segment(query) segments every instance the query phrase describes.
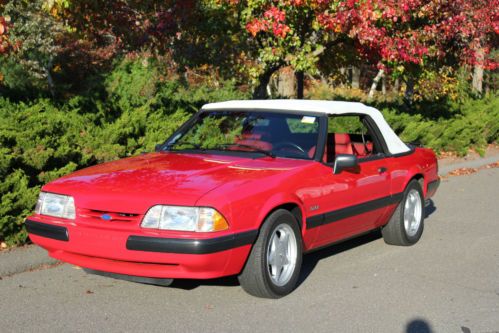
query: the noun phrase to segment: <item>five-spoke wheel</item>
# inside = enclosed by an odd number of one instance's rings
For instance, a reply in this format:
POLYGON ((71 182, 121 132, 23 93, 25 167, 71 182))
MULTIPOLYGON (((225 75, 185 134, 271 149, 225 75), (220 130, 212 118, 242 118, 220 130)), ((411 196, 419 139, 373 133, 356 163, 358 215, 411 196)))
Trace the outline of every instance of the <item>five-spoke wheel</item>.
POLYGON ((298 281, 302 260, 302 244, 300 228, 296 219, 289 211, 282 209, 278 209, 268 216, 262 226, 258 237, 252 249, 246 264, 238 278, 241 285, 245 291, 252 295, 267 298, 278 298, 287 295, 295 288, 298 281))
POLYGON ((422 189, 420 183, 416 180, 410 181, 405 190, 402 201, 400 202, 388 223, 382 228, 382 234, 385 242, 389 244, 406 246, 414 244, 419 240, 423 232, 424 224, 424 204, 423 206, 424 199, 422 189))

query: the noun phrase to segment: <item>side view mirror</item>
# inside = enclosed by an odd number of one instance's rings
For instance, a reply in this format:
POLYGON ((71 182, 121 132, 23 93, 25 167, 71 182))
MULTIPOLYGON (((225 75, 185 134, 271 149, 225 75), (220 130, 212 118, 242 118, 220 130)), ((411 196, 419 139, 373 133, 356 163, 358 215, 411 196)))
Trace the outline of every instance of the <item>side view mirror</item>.
POLYGON ((161 144, 157 144, 155 147, 155 152, 157 152, 161 151, 161 149, 163 145, 161 144))
POLYGON ((338 174, 342 171, 346 169, 350 169, 358 167, 358 161, 357 156, 349 154, 338 154, 335 159, 334 164, 333 170, 333 174, 338 174))

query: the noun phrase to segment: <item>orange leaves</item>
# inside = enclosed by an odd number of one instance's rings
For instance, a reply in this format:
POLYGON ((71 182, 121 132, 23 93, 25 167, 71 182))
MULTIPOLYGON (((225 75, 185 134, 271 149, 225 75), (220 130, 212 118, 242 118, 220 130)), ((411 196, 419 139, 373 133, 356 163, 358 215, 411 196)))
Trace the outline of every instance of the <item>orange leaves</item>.
POLYGON ((11 47, 8 37, 8 33, 10 21, 10 17, 8 16, 2 17, 4 16, 0 16, 0 54, 2 54, 8 52, 11 47))
POLYGON ((0 35, 3 35, 7 33, 8 31, 8 27, 10 23, 10 17, 8 16, 0 16, 0 35))
POLYGON ((254 19, 246 25, 246 30, 254 37, 261 31, 267 31, 267 29, 266 25, 263 21, 256 18, 254 19))
POLYGON ((448 176, 456 176, 469 175, 477 172, 479 170, 475 168, 459 168, 448 173, 448 176))

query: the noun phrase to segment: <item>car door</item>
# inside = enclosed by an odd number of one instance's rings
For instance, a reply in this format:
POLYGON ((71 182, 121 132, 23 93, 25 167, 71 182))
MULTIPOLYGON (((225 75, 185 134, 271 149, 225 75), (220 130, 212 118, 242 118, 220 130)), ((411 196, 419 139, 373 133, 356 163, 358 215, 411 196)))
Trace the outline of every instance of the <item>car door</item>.
POLYGON ((319 177, 322 185, 322 192, 317 204, 322 214, 311 220, 320 225, 315 243, 317 247, 356 235, 375 228, 384 220, 387 207, 391 200, 390 193, 390 176, 387 156, 381 139, 375 136, 377 132, 371 128, 375 124, 370 122, 367 116, 351 115, 329 116, 326 148, 319 177), (358 167, 342 171, 337 174, 333 174, 334 159, 339 154, 349 154, 356 155, 358 159, 358 167))

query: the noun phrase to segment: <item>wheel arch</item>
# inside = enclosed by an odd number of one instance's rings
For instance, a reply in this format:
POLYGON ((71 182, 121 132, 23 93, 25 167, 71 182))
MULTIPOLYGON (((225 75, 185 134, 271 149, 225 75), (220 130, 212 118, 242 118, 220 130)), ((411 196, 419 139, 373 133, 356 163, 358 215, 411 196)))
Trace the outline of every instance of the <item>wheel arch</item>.
POLYGON ((289 196, 281 194, 277 194, 268 200, 264 205, 258 218, 259 226, 260 229, 265 220, 268 216, 274 212, 279 209, 284 209, 290 212, 294 216, 298 223, 300 229, 303 233, 305 226, 306 228, 304 209, 303 204, 298 197, 289 196))
POLYGON ((303 218, 303 214, 301 209, 299 205, 293 202, 288 202, 290 203, 284 203, 280 205, 275 207, 267 214, 262 222, 264 221, 266 217, 267 217, 275 211, 279 209, 283 209, 288 211, 294 216, 298 223, 300 230, 304 229, 303 228, 304 223, 303 218))
POLYGON ((421 187, 424 196, 426 195, 425 178, 423 173, 419 172, 418 172, 414 174, 413 174, 406 183, 404 188, 406 188, 409 183, 413 180, 414 180, 418 181, 421 187))
POLYGON ((425 173, 423 169, 420 165, 416 164, 417 165, 413 165, 408 169, 402 189, 404 192, 410 182, 414 180, 418 181, 420 185, 423 192, 423 195, 426 195, 426 188, 425 184, 426 180, 425 177, 425 173))

